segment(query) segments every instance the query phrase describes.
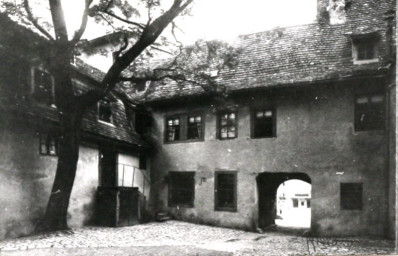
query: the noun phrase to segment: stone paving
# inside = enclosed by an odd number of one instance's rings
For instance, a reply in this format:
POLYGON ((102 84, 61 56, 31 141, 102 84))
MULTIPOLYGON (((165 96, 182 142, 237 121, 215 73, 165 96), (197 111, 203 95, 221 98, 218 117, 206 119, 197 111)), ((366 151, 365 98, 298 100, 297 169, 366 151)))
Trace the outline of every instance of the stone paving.
POLYGON ((135 255, 351 255, 355 254, 360 255, 389 255, 394 254, 394 241, 359 238, 308 238, 277 232, 255 233, 223 228, 200 225, 176 221, 168 221, 163 223, 151 223, 127 227, 114 228, 98 227, 86 227, 16 239, 0 241, 0 255, 135 255))

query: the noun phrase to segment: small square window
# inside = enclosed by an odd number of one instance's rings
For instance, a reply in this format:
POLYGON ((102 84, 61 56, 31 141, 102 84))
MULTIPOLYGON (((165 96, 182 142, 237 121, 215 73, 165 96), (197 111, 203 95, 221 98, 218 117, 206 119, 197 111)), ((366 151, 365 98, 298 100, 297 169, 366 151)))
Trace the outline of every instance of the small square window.
POLYGON ((177 206, 194 207, 195 183, 195 172, 170 172, 169 175, 168 194, 169 192, 168 201, 168 205, 172 207, 177 206))
POLYGON ((266 108, 262 109, 256 109, 252 111, 252 138, 264 138, 275 137, 276 135, 276 121, 275 110, 271 108, 266 108))
POLYGON ((56 156, 58 155, 58 139, 56 135, 52 133, 39 133, 40 141, 40 147, 39 151, 41 155, 45 155, 56 156))
POLYGON ((111 102, 108 100, 102 100, 99 102, 98 109, 98 120, 109 123, 112 123, 112 117, 111 102))
POLYGON ((236 116, 237 116, 236 112, 223 112, 218 115, 218 129, 219 139, 223 140, 228 139, 232 139, 237 137, 237 120, 236 116))
POLYGON ((353 53, 354 63, 358 64, 378 61, 378 38, 375 34, 374 36, 369 36, 357 38, 353 38, 352 40, 353 46, 353 53))
POLYGON ((340 186, 340 204, 341 210, 362 210, 363 207, 362 202, 363 202, 362 197, 362 183, 341 183, 340 186))
POLYGON ((145 91, 148 86, 149 86, 150 82, 151 81, 139 81, 141 82, 137 82, 135 85, 135 87, 134 87, 136 92, 141 92, 145 91))
POLYGON ((54 104, 53 80, 52 76, 48 73, 38 68, 34 68, 33 71, 33 96, 37 101, 42 102, 50 106, 50 105, 54 104))
POLYGON ((381 93, 373 93, 375 94, 358 95, 355 99, 355 124, 354 122, 355 131, 383 130, 385 126, 385 110, 384 95, 381 93))
POLYGON ((216 171, 215 174, 215 211, 237 211, 237 172, 225 171, 216 171))

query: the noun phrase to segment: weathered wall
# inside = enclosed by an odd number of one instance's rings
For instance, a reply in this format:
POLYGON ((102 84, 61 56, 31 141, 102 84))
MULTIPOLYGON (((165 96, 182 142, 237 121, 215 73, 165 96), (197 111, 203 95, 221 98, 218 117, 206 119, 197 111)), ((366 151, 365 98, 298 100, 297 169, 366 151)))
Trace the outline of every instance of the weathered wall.
POLYGON ((210 103, 179 107, 155 110, 155 116, 158 140, 163 141, 164 121, 165 114, 182 113, 200 109, 205 115, 205 138, 203 142, 188 142, 168 144, 162 144, 152 163, 153 202, 158 206, 158 210, 167 210, 177 217, 186 220, 224 226, 248 229, 255 227, 258 220, 258 198, 255 178, 261 172, 297 172, 309 174, 312 182, 312 229, 325 236, 371 235, 380 236, 385 234, 387 210, 387 181, 388 175, 386 164, 387 142, 383 131, 355 132, 353 127, 354 113, 354 92, 369 89, 368 87, 355 89, 352 82, 344 85, 310 88, 299 90, 284 90, 259 93, 241 102, 236 101, 238 108, 238 138, 231 140, 221 141, 216 138, 216 116, 210 103), (165 175, 170 171, 196 171, 196 178, 194 208, 167 208, 167 186, 165 175), (214 211, 214 170, 238 170, 238 185, 237 212, 228 212, 214 211), (277 128, 277 138, 250 139, 250 105, 266 103, 276 102, 277 128), (340 210, 340 182, 363 182, 363 211, 340 210))
MULTIPOLYGON (((19 236, 28 234, 32 232, 36 224, 44 213, 49 197, 57 163, 57 157, 43 156, 39 154, 39 139, 34 127, 20 121, 18 122, 9 119, 5 119, 3 114, 0 124, 0 213, 0 239, 19 236)), ((68 215, 68 224, 72 226, 80 226, 84 224, 89 224, 93 209, 94 192, 98 183, 98 150, 83 146, 80 149, 80 154, 75 183, 72 193, 68 215)))
POLYGON ((98 149, 92 147, 80 146, 79 154, 79 158, 74 186, 72 191, 69 208, 68 209, 68 225, 72 227, 76 227, 93 224, 93 218, 95 206, 95 197, 96 189, 99 183, 98 178, 99 170, 98 172, 99 154, 98 149))

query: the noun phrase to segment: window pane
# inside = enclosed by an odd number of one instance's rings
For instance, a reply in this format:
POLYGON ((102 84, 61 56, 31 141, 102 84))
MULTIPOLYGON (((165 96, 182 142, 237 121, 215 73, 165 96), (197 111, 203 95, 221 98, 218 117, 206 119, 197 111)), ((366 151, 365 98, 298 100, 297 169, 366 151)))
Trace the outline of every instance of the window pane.
POLYGON ((175 206, 179 205, 186 206, 193 206, 194 200, 194 196, 195 180, 193 172, 173 172, 169 174, 170 179, 169 188, 169 206, 175 206))
POLYGON ((383 102, 383 98, 385 98, 381 95, 376 95, 371 97, 371 102, 376 103, 378 103, 383 102))
POLYGON ((355 118, 354 122, 355 130, 357 131, 380 130, 384 129, 385 123, 385 107, 384 96, 380 94, 373 94, 375 95, 360 96, 356 98, 355 111, 355 118))
POLYGON ((198 139, 202 138, 202 128, 201 117, 199 116, 191 116, 187 118, 189 119, 187 130, 187 138, 188 140, 193 139, 198 139))
POLYGON ((264 113, 264 114, 262 118, 257 118, 257 116, 260 111, 258 111, 255 112, 256 118, 253 118, 252 123, 253 127, 252 132, 252 137, 255 138, 263 138, 274 137, 274 131, 275 121, 273 117, 274 115, 273 110, 267 109, 260 112, 264 113))
POLYGON ((33 95, 36 100, 43 102, 49 105, 51 105, 53 101, 52 88, 52 82, 51 75, 45 72, 38 69, 34 69, 34 93, 33 95))
POLYGON ((368 103, 368 97, 359 97, 361 98, 357 98, 356 102, 359 104, 368 103))
POLYGON ((179 118, 174 118, 174 117, 167 120, 166 135, 166 141, 176 141, 180 140, 180 125, 179 118))
POLYGON ((236 173, 217 173, 216 171, 216 188, 215 186, 216 193, 216 197, 215 204, 216 210, 236 210, 236 173))
POLYGON ((344 210, 362 210, 362 183, 341 183, 340 186, 340 199, 341 209, 344 210))
POLYGON ((112 114, 110 101, 108 100, 103 100, 99 102, 99 120, 106 122, 111 123, 112 119, 112 114))

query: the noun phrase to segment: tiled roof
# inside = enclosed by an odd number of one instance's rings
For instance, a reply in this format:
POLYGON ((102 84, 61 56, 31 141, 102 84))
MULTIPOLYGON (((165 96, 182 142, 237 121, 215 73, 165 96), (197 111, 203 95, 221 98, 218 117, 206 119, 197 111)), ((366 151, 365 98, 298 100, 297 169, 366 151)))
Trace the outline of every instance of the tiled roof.
MULTIPOLYGON (((5 37, 0 37, 0 57, 4 61, 0 67, 5 67, 15 71, 13 73, 21 75, 21 69, 24 73, 22 75, 26 79, 30 71, 29 62, 34 55, 35 47, 40 44, 46 43, 45 39, 39 36, 26 28, 15 23, 2 14, 0 14, 0 31, 5 31, 5 37), (20 40, 26 37, 32 40, 20 40), (24 62, 18 58, 27 58, 24 62)), ((131 127, 127 118, 124 104, 119 100, 112 100, 111 105, 112 109, 113 125, 98 122, 96 106, 87 110, 83 118, 81 128, 83 132, 99 137, 104 138, 113 139, 121 142, 144 147, 149 147, 149 144, 144 141, 131 127)), ((11 110, 15 110, 25 114, 38 120, 44 119, 57 122, 59 117, 55 108, 39 104, 35 100, 31 99, 29 84, 14 87, 8 79, 0 76, 0 85, 2 89, 0 96, 11 96, 2 98, 0 109, 11 110), (16 92, 16 90, 24 90, 24 92, 16 92)), ((105 74, 97 69, 90 66, 77 58, 75 65, 70 66, 75 71, 74 73, 76 78, 75 83, 75 91, 78 92, 86 91, 90 88, 95 88, 97 82, 101 81, 105 74)))
MULTIPOLYGON (((333 25, 325 24, 321 22, 284 28, 278 28, 264 32, 239 36, 239 46, 243 49, 240 55, 238 64, 233 70, 221 72, 220 79, 230 91, 255 88, 266 88, 280 86, 297 86, 320 81, 340 79, 364 75, 370 75, 381 72, 380 68, 384 66, 386 59, 386 41, 385 37, 386 23, 383 14, 394 6, 393 1, 389 0, 384 1, 366 0, 364 1, 353 1, 347 13, 347 20, 345 24, 333 25), (379 56, 379 62, 359 65, 353 63, 352 47, 349 35, 370 33, 375 32, 380 33, 379 56)), ((203 94, 205 93, 200 86, 189 86, 182 89, 172 82, 158 86, 147 98, 148 101, 164 100, 183 96, 203 94)))

